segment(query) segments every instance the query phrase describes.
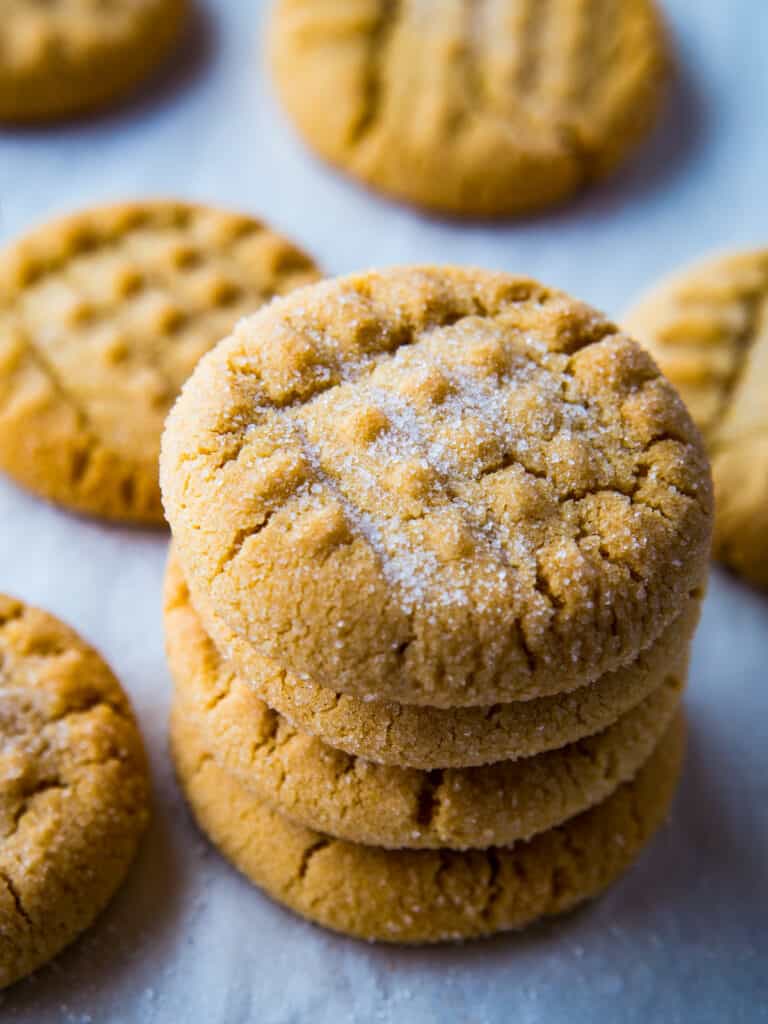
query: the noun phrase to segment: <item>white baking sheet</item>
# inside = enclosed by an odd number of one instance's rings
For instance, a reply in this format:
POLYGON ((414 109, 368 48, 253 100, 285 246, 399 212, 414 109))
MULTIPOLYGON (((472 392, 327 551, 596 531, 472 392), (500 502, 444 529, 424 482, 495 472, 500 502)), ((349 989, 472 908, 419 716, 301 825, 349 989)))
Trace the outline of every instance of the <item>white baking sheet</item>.
MULTIPOLYGON (((516 937, 429 951, 375 948, 324 933, 273 905, 226 866, 193 829, 171 776, 164 740, 169 683, 161 646, 160 589, 166 538, 77 520, 0 482, 0 588, 42 605, 68 620, 107 655, 135 702, 152 755, 157 807, 150 836, 123 892, 86 937, 49 967, 0 996, 0 1019, 10 1022, 188 1022, 192 1024, 386 1022, 569 1022, 735 1023, 768 1020, 768 600, 716 572, 696 645, 689 699, 691 742, 684 782, 670 823, 630 875, 599 902, 567 918, 516 937)), ((261 214, 309 248, 331 273, 405 261, 455 261, 525 272, 566 289, 616 314, 658 274, 715 247, 768 242, 768 2, 764 0, 665 0, 682 69, 663 124, 640 158, 616 180, 562 211, 507 227, 462 226, 426 219, 361 192, 311 160, 292 137, 269 96, 257 45, 266 5, 250 0, 202 0, 208 11, 173 75, 138 102, 112 116, 52 130, 0 132, 0 237, 8 238, 52 214, 96 200, 173 193, 233 205, 261 214)))

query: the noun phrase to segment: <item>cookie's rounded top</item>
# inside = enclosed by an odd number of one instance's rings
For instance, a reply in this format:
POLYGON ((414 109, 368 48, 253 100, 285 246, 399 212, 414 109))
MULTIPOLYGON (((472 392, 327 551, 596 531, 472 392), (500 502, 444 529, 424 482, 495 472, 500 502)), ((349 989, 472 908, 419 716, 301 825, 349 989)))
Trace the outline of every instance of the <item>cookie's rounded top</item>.
POLYGON ((0 28, 0 120, 29 121, 71 115, 98 107, 132 90, 167 53, 179 34, 189 7, 188 0, 47 0, 4 0, 0 28))
POLYGON ((0 988, 33 970, 77 936, 103 908, 127 870, 148 817, 148 777, 141 739, 125 693, 100 657, 73 632, 50 615, 0 595, 0 988))
POLYGON ((319 276, 308 257, 252 217, 174 201, 143 201, 95 208, 40 227, 0 253, 0 467, 31 490, 83 512, 136 522, 162 522, 157 469, 161 430, 168 409, 201 355, 230 331, 237 319, 272 298, 319 276))
POLYGON ((638 655, 678 613, 687 593, 700 583, 708 547, 711 513, 710 480, 699 436, 677 395, 641 348, 591 309, 533 282, 503 274, 452 268, 403 268, 344 278, 299 291, 244 323, 198 366, 168 420, 161 461, 164 498, 184 571, 237 633, 290 671, 342 692, 438 706, 485 704, 574 689, 638 655))
POLYGON ((653 290, 627 317, 629 327, 649 350, 682 396, 704 436, 712 462, 717 494, 716 553, 749 578, 768 587, 768 410, 768 248, 720 256, 679 273, 653 290))
POLYGON ((661 23, 652 0, 524 0, 509 0, 485 5, 453 1, 398 4, 382 0, 353 0, 342 5, 331 0, 280 0, 273 15, 270 46, 272 64, 281 99, 304 137, 322 156, 375 187, 406 201, 460 215, 520 214, 559 201, 590 180, 608 173, 647 131, 659 106, 668 61, 661 23))

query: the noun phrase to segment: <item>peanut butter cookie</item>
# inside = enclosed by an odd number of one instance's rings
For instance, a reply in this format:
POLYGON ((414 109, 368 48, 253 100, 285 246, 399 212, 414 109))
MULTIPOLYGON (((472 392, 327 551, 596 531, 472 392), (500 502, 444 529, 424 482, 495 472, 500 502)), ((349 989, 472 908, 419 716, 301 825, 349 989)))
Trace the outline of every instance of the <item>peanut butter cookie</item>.
POLYGON ((22 122, 66 117, 106 106, 132 92, 169 53, 178 37, 188 11, 188 0, 77 0, 3 0, 0 28, 0 120, 22 122))
POLYGON ((275 6, 271 29, 271 61, 279 95, 302 136, 322 157, 375 188, 407 202, 456 215, 517 215, 552 205, 613 170, 648 131, 660 104, 667 67, 666 47, 657 11, 651 0, 503 0, 493 4, 451 0, 399 3, 389 0, 281 0, 275 6))
POLYGON ((401 943, 424 943, 471 938, 522 927, 539 918, 561 913, 600 893, 629 867, 667 815, 679 773, 684 744, 683 719, 678 716, 640 773, 601 804, 526 843, 483 851, 384 850, 332 838, 291 822, 246 789, 216 763, 202 739, 182 717, 172 719, 173 747, 179 779, 201 828, 241 872, 277 900, 308 919, 329 928, 364 939, 401 943))
POLYGON ((427 771, 375 764, 337 750, 301 731, 272 709, 223 662, 189 603, 167 604, 165 617, 168 658, 176 689, 174 715, 203 735, 214 758, 233 778, 296 822, 337 837, 380 847, 475 849, 508 844, 554 827, 600 801, 633 776, 650 755, 678 707, 682 686, 675 676, 604 731, 557 750, 516 761, 504 761, 482 767, 427 771))
POLYGON ((264 702, 280 713, 300 731, 314 735, 336 749, 377 763, 428 770, 455 767, 468 767, 531 756, 562 747, 607 728, 663 685, 681 688, 687 674, 690 644, 699 619, 700 599, 691 597, 683 612, 651 647, 642 652, 636 661, 571 693, 505 704, 449 709, 403 705, 388 701, 371 701, 336 693, 311 682, 295 678, 267 659, 261 658, 208 609, 203 615, 197 598, 193 603, 176 557, 170 555, 165 582, 166 617, 173 617, 178 632, 198 618, 221 654, 264 702))
POLYGON ((712 463, 716 500, 714 552, 717 557, 754 584, 768 588, 768 249, 723 256, 685 270, 653 290, 627 317, 628 328, 644 343, 682 396, 704 436, 712 463))
POLYGON ((485 705, 572 691, 633 660, 671 624, 700 583, 708 556, 712 513, 709 471, 700 437, 681 401, 641 348, 591 309, 531 281, 489 272, 451 268, 402 268, 344 278, 300 290, 240 324, 233 335, 200 362, 168 419, 160 463, 165 505, 186 577, 238 636, 293 675, 356 696, 443 707, 485 705))
POLYGON ((141 738, 126 696, 102 659, 73 632, 50 615, 0 595, 0 987, 7 986, 49 960, 91 924, 124 879, 148 819, 149 782, 141 738))
POLYGON ((162 424, 181 386, 198 361, 245 314, 254 311, 274 295, 316 279, 318 273, 305 255, 253 218, 180 202, 140 202, 92 209, 43 226, 0 253, 0 467, 21 484, 40 495, 84 513, 137 523, 162 523, 157 464, 162 424))

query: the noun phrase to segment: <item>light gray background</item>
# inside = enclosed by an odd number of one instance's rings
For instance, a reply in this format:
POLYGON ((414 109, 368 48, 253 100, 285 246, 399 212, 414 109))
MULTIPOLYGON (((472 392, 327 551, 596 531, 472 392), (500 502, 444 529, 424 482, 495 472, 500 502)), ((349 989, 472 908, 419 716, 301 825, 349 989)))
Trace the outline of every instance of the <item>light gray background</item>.
MULTIPOLYGON (((162 650, 159 598, 166 537, 105 527, 70 517, 0 482, 0 587, 55 611, 82 631, 111 661, 136 703, 152 757, 157 792, 155 823, 128 883, 96 928, 51 966, 0 997, 0 1017, 10 1022, 178 1022, 286 1024, 290 1022, 569 1022, 747 1022, 768 1020, 768 601, 717 571, 696 645, 689 699, 691 740, 686 772, 671 822, 628 877, 597 903, 567 918, 516 937, 429 951, 375 948, 326 934, 279 909, 237 876, 195 833, 173 781, 164 743, 169 683, 162 650)), ((768 2, 764 0, 664 0, 678 51, 680 78, 655 138, 621 176, 562 211, 506 227, 460 226, 423 218, 365 194, 314 162, 299 146, 273 105, 257 53, 265 5, 249 0, 203 0, 209 10, 172 75, 125 110, 90 122, 39 131, 0 132, 0 235, 4 240, 57 212, 104 199, 166 194, 219 202, 259 213, 307 247, 331 273, 407 261, 455 261, 525 272, 573 292, 616 315, 658 275, 713 248, 768 242, 768 2)))

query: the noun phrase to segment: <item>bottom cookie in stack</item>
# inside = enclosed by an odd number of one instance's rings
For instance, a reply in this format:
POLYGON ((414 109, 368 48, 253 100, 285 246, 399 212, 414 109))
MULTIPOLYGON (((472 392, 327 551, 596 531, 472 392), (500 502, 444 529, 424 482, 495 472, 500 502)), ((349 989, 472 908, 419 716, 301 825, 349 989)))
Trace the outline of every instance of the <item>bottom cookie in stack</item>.
POLYGON ((600 891, 629 864, 662 817, 671 796, 683 736, 676 714, 685 673, 687 643, 647 699, 601 731, 553 752, 480 767, 430 772, 371 763, 338 750, 302 732, 270 708, 224 662, 200 623, 177 565, 170 564, 166 596, 166 619, 169 659, 176 683, 172 731, 179 776, 202 827, 247 876, 301 914, 344 932, 371 939, 418 942, 475 936, 520 926, 540 916, 561 911, 600 891), (324 866, 308 872, 310 855, 324 866))
POLYGON ((242 873, 280 902, 311 921, 346 934, 373 941, 423 943, 473 938, 522 927, 540 918, 561 913, 602 892, 628 868, 664 820, 674 794, 684 751, 684 721, 679 712, 658 746, 634 779, 620 786, 608 799, 557 827, 509 847, 459 852, 450 850, 386 850, 335 838, 294 823, 219 767, 203 739, 182 715, 172 717, 172 745, 178 776, 200 827, 242 873))

